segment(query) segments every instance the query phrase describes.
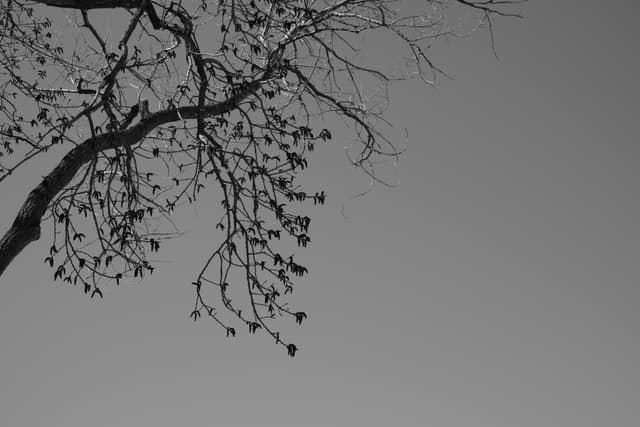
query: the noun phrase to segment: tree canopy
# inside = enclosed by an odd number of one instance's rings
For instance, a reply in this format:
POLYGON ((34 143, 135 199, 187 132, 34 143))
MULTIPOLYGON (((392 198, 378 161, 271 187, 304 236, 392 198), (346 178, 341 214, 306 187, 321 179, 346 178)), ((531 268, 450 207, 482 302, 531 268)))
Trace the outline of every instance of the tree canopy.
POLYGON ((196 292, 192 319, 207 315, 225 328, 227 336, 236 334, 236 324, 268 333, 293 356, 298 348, 280 336, 275 319, 288 317, 300 324, 307 315, 290 307, 285 297, 294 290, 294 281, 309 271, 295 259, 296 248, 309 245, 310 217, 302 212, 305 206, 325 203, 324 191, 301 189, 296 179, 313 157, 314 146, 333 139, 327 124, 341 118, 352 132, 358 146, 349 159, 374 180, 376 162, 399 153, 385 131, 384 106, 391 81, 417 78, 430 85, 441 72, 430 59, 428 48, 440 38, 464 36, 485 25, 493 39, 493 19, 498 16, 518 16, 517 0, 216 0, 171 1, 167 0, 2 0, 0 11, 0 183, 6 184, 14 172, 64 146, 67 153, 30 193, 0 243, 0 275, 25 246, 41 237, 43 223, 51 246, 43 261, 52 268, 54 279, 80 286, 89 296, 101 296, 105 283, 143 277, 154 272, 153 257, 165 240, 181 234, 172 217, 175 210, 204 198, 218 200, 220 216, 211 221, 221 237, 203 259, 203 268, 188 279, 196 292), (403 48, 404 61, 393 73, 356 55, 365 37, 387 37, 403 48), (111 13, 108 25, 104 21, 106 12, 111 13))

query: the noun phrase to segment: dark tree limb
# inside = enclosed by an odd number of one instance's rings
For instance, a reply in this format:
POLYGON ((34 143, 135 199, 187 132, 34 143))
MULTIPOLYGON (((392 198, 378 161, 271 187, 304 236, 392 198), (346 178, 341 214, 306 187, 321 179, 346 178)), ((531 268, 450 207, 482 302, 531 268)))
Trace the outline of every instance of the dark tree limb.
POLYGON ((140 4, 142 0, 34 0, 39 3, 54 7, 84 10, 95 9, 109 9, 121 7, 124 8, 137 8, 140 4))
POLYGON ((293 356, 298 348, 283 341, 271 322, 280 317, 290 317, 299 325, 307 314, 293 310, 285 300, 296 280, 309 272, 290 251, 310 243, 310 218, 291 206, 304 203, 324 204, 325 191, 309 193, 296 181, 316 144, 331 140, 331 132, 322 126, 328 117, 343 119, 353 132, 354 142, 346 147, 348 159, 376 182, 391 185, 375 172, 378 164, 398 157, 384 114, 391 82, 416 78, 431 86, 442 73, 426 54, 435 39, 466 34, 465 29, 446 17, 471 9, 476 17, 468 31, 487 26, 493 43, 493 16, 520 16, 510 8, 525 0, 424 0, 421 5, 393 0, 341 0, 318 2, 291 0, 248 1, 203 0, 196 2, 141 0, 19 0, 7 2, 0 16, 0 82, 0 182, 31 159, 59 144, 70 147, 54 169, 31 191, 5 236, 0 235, 0 275, 28 244, 39 239, 45 218, 51 222, 51 246, 44 262, 54 269, 53 279, 81 286, 86 294, 102 296, 102 285, 152 275, 160 243, 181 234, 171 215, 176 209, 211 196, 201 191, 213 184, 219 202, 212 223, 218 233, 201 271, 194 275, 195 298, 191 319, 209 315, 233 337, 237 332, 225 318, 228 314, 255 333, 260 328, 293 356), (399 42, 398 61, 390 71, 372 69, 355 54, 365 34, 383 32, 399 42), (103 35, 90 21, 91 9, 120 9, 117 42, 110 26, 103 35), (66 37, 54 37, 57 20, 50 17, 51 7, 71 9, 71 18, 82 25, 69 26, 66 37), (148 102, 164 110, 149 115, 148 102), (207 22, 213 32, 202 29, 207 22))
MULTIPOLYGON (((88 139, 68 152, 60 162, 27 197, 11 227, 0 240, 0 277, 15 257, 30 243, 40 238, 40 223, 50 203, 56 195, 68 185, 83 165, 94 159, 97 154, 106 150, 132 146, 140 142, 150 131, 164 124, 181 120, 195 119, 202 116, 211 117, 227 113, 235 109, 243 100, 254 93, 262 83, 263 79, 258 79, 245 87, 227 100, 206 106, 201 110, 196 106, 186 106, 171 110, 164 110, 151 114, 136 125, 124 131, 104 133, 88 139)), ((269 72, 264 77, 268 78, 269 72)))

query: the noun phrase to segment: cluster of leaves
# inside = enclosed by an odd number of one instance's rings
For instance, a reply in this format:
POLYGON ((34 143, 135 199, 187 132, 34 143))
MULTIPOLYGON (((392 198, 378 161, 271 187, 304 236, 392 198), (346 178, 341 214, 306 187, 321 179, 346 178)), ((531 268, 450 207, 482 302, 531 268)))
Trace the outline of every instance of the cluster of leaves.
POLYGON ((332 139, 331 131, 323 127, 331 116, 342 118, 352 129, 360 148, 352 161, 375 180, 375 160, 398 153, 378 127, 382 116, 367 93, 380 88, 382 94, 391 80, 416 77, 430 83, 438 72, 425 54, 432 40, 454 33, 444 17, 450 5, 475 10, 481 23, 514 2, 489 0, 404 2, 379 0, 229 0, 188 2, 143 0, 127 2, 113 0, 113 6, 130 5, 112 12, 110 32, 100 33, 104 12, 73 8, 74 1, 67 2, 72 14, 58 17, 73 22, 72 30, 62 32, 47 14, 51 9, 14 0, 3 2, 0 19, 3 28, 0 43, 3 155, 19 156, 13 163, 0 163, 0 183, 18 167, 54 147, 69 146, 71 150, 58 167, 76 169, 69 181, 45 178, 41 187, 52 194, 46 212, 53 225, 52 244, 45 262, 53 268, 55 279, 81 285, 90 296, 102 296, 102 284, 127 277, 140 278, 155 270, 149 254, 159 251, 163 241, 181 233, 172 220, 175 209, 204 197, 219 197, 221 214, 214 224, 221 237, 194 279, 195 301, 191 316, 195 321, 205 314, 217 321, 231 337, 237 333, 223 313, 243 322, 250 332, 265 331, 293 357, 298 347, 282 340, 271 320, 285 315, 300 325, 308 315, 290 308, 284 297, 294 290, 294 280, 309 273, 286 248, 308 246, 311 217, 295 212, 294 204, 324 204, 325 192, 301 190, 295 179, 307 166, 315 145, 332 139), (382 32, 400 42, 410 60, 404 73, 393 76, 356 61, 357 45, 363 35, 382 32), (245 306, 231 299, 231 288, 244 289, 245 306), (212 303, 209 296, 212 290, 218 295, 212 303))

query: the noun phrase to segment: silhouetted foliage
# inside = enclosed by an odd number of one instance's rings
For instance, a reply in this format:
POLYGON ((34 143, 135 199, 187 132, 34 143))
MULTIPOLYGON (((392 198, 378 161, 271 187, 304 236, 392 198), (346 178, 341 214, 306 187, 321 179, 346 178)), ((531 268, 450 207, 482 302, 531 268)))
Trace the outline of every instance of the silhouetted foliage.
POLYGON ((290 308, 283 298, 294 290, 294 279, 307 275, 308 269, 298 263, 290 248, 308 246, 311 219, 294 206, 324 204, 325 191, 301 189, 295 179, 308 165, 315 146, 333 139, 326 120, 336 116, 348 124, 359 144, 349 158, 374 180, 377 160, 399 154, 382 130, 385 95, 390 81, 417 78, 430 85, 440 72, 426 54, 438 38, 462 35, 483 24, 491 28, 493 16, 518 16, 512 8, 518 1, 481 0, 419 1, 359 0, 219 0, 213 1, 89 0, 3 0, 0 9, 0 183, 52 149, 65 146, 68 153, 30 194, 0 245, 0 274, 27 244, 39 238, 42 221, 49 225, 50 251, 43 261, 52 268, 54 279, 81 286, 88 295, 101 297, 104 284, 130 278, 142 278, 154 271, 152 255, 161 249, 164 241, 181 233, 171 218, 175 210, 204 198, 219 197, 219 216, 211 221, 220 237, 191 281, 195 290, 194 321, 206 314, 225 328, 227 336, 235 336, 234 318, 247 326, 250 333, 265 331, 293 357, 298 348, 281 340, 272 320, 285 316, 300 324, 308 315, 290 308), (394 74, 380 70, 355 55, 363 37, 387 37, 403 48, 406 61, 394 74), (458 22, 468 22, 469 13, 474 17, 471 27, 458 22), (236 302, 241 289, 245 301, 236 302))

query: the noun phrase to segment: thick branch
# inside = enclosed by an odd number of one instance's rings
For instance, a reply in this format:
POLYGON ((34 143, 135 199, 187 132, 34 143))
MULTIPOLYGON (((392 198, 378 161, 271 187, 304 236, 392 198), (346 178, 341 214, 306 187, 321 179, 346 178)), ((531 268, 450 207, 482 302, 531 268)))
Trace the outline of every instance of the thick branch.
POLYGON ((256 80, 234 96, 222 102, 205 106, 202 111, 195 106, 187 106, 172 110, 159 111, 142 120, 136 125, 124 131, 105 133, 86 140, 72 149, 29 195, 20 210, 13 224, 0 241, 0 276, 18 254, 30 243, 39 239, 40 235, 40 223, 52 199, 69 184, 81 167, 93 159, 99 153, 106 150, 132 146, 138 143, 151 131, 161 125, 179 120, 194 119, 201 115, 209 117, 224 114, 236 108, 242 100, 254 93, 260 85, 263 80, 256 80))
POLYGON ((50 6, 63 8, 80 9, 84 10, 93 9, 107 9, 120 7, 129 9, 138 7, 141 0, 35 0, 36 2, 50 6))

